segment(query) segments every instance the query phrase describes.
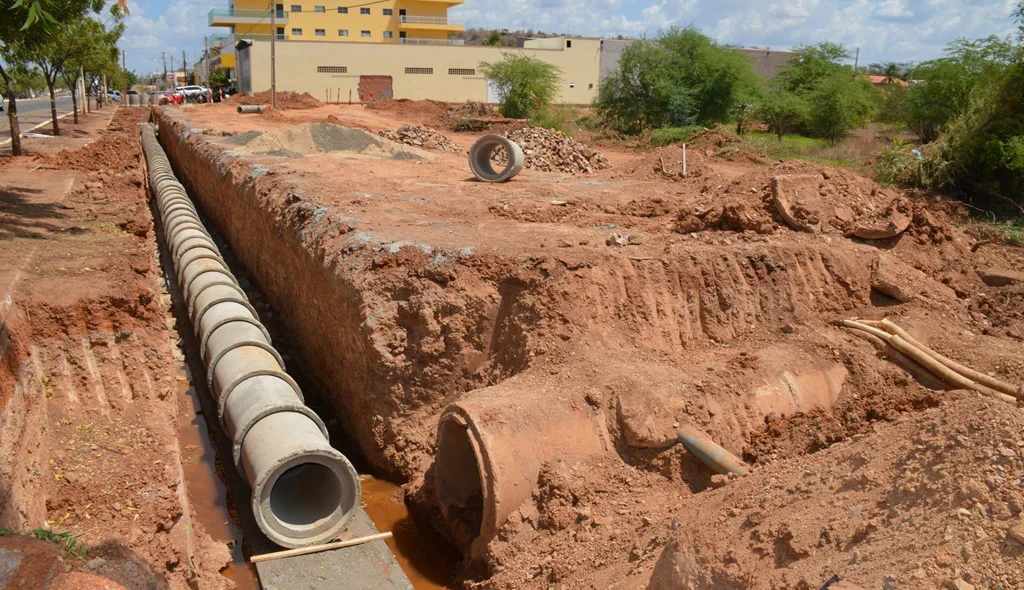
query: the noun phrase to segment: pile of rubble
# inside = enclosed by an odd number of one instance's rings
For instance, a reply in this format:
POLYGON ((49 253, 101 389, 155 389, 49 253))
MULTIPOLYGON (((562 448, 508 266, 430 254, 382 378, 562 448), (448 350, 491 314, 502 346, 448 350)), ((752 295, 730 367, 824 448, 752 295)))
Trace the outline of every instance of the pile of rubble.
POLYGON ((597 151, 569 137, 558 131, 528 126, 502 134, 522 147, 525 157, 525 167, 548 172, 560 172, 572 174, 589 173, 611 167, 611 163, 597 151))
POLYGON ((420 125, 413 126, 403 125, 394 131, 388 130, 379 131, 378 135, 389 140, 429 150, 455 152, 463 151, 443 134, 429 127, 420 125))

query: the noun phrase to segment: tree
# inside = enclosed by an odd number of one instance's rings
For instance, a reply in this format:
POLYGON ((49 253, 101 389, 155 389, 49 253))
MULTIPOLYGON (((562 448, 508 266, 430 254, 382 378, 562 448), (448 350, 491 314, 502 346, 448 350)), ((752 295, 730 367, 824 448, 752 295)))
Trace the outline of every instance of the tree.
POLYGON ((816 136, 824 138, 834 145, 847 135, 849 131, 866 123, 872 113, 874 104, 873 89, 868 81, 851 72, 840 71, 820 81, 808 97, 808 101, 811 106, 809 116, 810 129, 816 136))
POLYGON ((556 96, 560 75, 560 68, 530 56, 511 54, 504 54, 502 61, 494 63, 482 62, 480 68, 486 78, 495 85, 500 101, 500 110, 503 115, 510 118, 527 118, 537 115, 548 107, 556 96))
POLYGON ((487 46, 500 46, 502 43, 502 39, 500 33, 497 31, 493 31, 483 40, 482 45, 487 46))
POLYGON ((784 135, 804 120, 807 115, 808 107, 806 101, 797 94, 783 90, 776 90, 766 94, 756 108, 756 115, 759 120, 767 125, 770 131, 775 133, 780 142, 784 135))
POLYGON ((851 58, 849 51, 841 45, 827 41, 814 45, 797 46, 793 51, 799 54, 790 61, 786 68, 775 78, 773 82, 777 88, 804 95, 814 91, 823 80, 841 71, 848 71, 852 74, 852 68, 840 63, 851 58))
POLYGON ((925 141, 934 141, 949 122, 966 111, 976 90, 989 84, 1003 75, 1014 60, 1018 50, 1010 41, 993 36, 975 40, 959 39, 946 46, 944 57, 919 64, 911 74, 922 83, 914 86, 908 99, 907 126, 925 141))
POLYGON ((96 76, 121 71, 117 64, 118 50, 116 44, 124 30, 121 13, 113 7, 114 24, 109 30, 100 22, 92 18, 84 19, 78 28, 79 41, 61 72, 62 79, 71 90, 75 123, 78 123, 78 95, 76 82, 80 74, 86 72, 96 76))
POLYGON ((747 101, 757 92, 757 81, 748 61, 730 48, 719 45, 693 28, 672 28, 655 40, 637 42, 626 48, 619 62, 619 71, 603 80, 596 107, 609 124, 624 132, 633 133, 646 129, 668 125, 683 126, 698 123, 711 123, 730 120, 737 105, 747 101))

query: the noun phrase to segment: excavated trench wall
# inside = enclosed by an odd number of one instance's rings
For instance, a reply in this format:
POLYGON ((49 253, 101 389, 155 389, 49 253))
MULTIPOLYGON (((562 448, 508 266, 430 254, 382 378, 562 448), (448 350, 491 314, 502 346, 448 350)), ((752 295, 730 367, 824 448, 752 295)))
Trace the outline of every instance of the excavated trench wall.
POLYGON ((439 410, 460 393, 498 381, 526 366, 526 339, 515 322, 503 320, 515 316, 515 288, 506 288, 464 263, 455 284, 442 263, 460 259, 459 252, 445 252, 422 245, 380 244, 373 236, 354 231, 347 218, 317 202, 286 179, 269 173, 262 166, 221 147, 174 115, 157 110, 155 117, 161 142, 182 181, 244 265, 286 325, 305 368, 321 381, 325 399, 312 401, 327 404, 373 465, 391 476, 405 479, 425 469, 439 410))

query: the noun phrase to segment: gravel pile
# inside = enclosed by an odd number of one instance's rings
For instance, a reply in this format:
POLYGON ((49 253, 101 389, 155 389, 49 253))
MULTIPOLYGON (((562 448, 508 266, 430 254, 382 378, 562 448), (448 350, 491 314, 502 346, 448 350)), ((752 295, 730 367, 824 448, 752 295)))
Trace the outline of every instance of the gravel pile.
POLYGON ((572 174, 589 173, 611 167, 611 163, 597 151, 557 131, 536 127, 524 127, 502 134, 522 147, 525 157, 525 167, 548 172, 560 172, 572 174))
POLYGON ((403 125, 394 131, 388 130, 379 131, 379 135, 385 139, 429 150, 455 152, 461 152, 462 150, 441 133, 429 127, 417 125, 418 126, 403 125))

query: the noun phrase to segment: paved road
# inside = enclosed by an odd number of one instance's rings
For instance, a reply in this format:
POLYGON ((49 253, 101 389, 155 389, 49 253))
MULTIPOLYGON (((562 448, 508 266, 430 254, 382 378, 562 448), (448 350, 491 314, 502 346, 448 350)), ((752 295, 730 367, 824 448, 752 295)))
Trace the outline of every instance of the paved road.
MULTIPOLYGON (((45 123, 50 120, 50 108, 49 97, 43 98, 17 100, 18 117, 22 133, 26 133, 30 129, 41 123, 45 123)), ((10 138, 10 126, 7 114, 8 102, 4 99, 4 111, 0 120, 0 145, 6 145, 10 138)), ((57 97, 57 112, 59 116, 72 111, 72 101, 70 96, 57 97)))

